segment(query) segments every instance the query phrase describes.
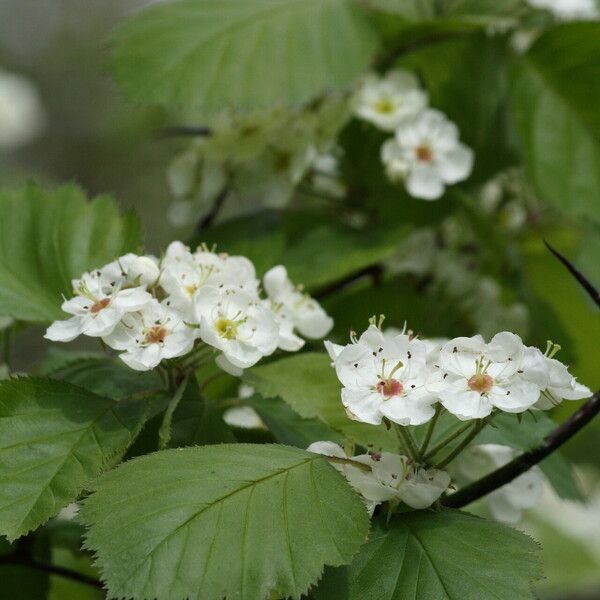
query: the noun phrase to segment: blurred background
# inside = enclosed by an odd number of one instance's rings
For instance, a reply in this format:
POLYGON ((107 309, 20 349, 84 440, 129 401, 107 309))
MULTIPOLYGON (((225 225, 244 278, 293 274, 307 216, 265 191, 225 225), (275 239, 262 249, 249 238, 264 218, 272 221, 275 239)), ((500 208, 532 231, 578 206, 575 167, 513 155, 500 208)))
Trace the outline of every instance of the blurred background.
MULTIPOLYGON (((373 286, 356 286, 332 299, 324 292, 324 303, 336 320, 335 335, 342 340, 351 327, 360 327, 371 312, 386 312, 391 325, 402 326, 404 319, 418 331, 423 330, 429 335, 455 335, 455 330, 490 334, 508 328, 545 345, 539 331, 551 331, 573 373, 592 389, 600 388, 598 311, 542 243, 546 238, 600 287, 600 230, 595 225, 556 214, 532 189, 519 167, 508 161, 500 173, 481 173, 469 222, 447 199, 434 206, 407 198, 399 189, 389 188, 377 199, 376 211, 412 225, 409 234, 400 239, 383 266, 387 275, 382 285, 373 271, 373 286), (495 248, 479 247, 490 231, 519 256, 527 291, 515 295, 516 282, 493 268, 495 248), (486 252, 493 257, 481 261, 477 252, 486 252)), ((187 138, 164 135, 165 115, 157 109, 143 108, 125 100, 108 71, 108 39, 112 29, 125 15, 147 3, 140 0, 0 0, 0 74, 10 78, 23 98, 19 108, 27 115, 27 126, 18 131, 0 130, 0 185, 9 187, 31 179, 52 185, 73 180, 91 197, 109 192, 126 208, 134 208, 142 220, 148 251, 158 252, 172 239, 190 239, 208 207, 190 209, 189 200, 182 201, 177 189, 177 159, 183 161, 191 143, 187 138)), ((546 577, 539 585, 540 598, 600 598, 600 421, 589 426, 567 446, 566 453, 576 463, 586 502, 560 501, 548 486, 541 505, 528 513, 520 526, 542 542, 546 577)), ((244 247, 227 226, 228 218, 262 213, 266 205, 253 194, 231 197, 207 240, 244 247)), ((342 159, 342 172, 355 173, 346 205, 331 204, 331 216, 357 228, 374 207, 361 203, 360 179, 372 167, 348 168, 342 159)), ((39 329, 16 332, 15 368, 27 370, 45 351, 39 329)), ((98 593, 54 577, 51 600, 98 597, 98 593)), ((347 157, 357 144, 367 144, 371 134, 353 122, 344 124, 340 139, 347 157)), ((321 206, 308 188, 296 190, 289 206, 321 206)), ((410 54, 403 63, 427 75, 426 55, 410 54)), ((564 402, 553 416, 563 420, 578 404, 564 402)), ((57 562, 67 565, 76 558, 66 549, 58 549, 57 562)), ((473 103, 484 102, 482 89, 467 89, 473 103)), ((11 108, 3 105, 3 89, 0 84, 0 120, 11 108)), ((494 153, 495 140, 493 131, 488 141, 494 153)), ((330 187, 324 197, 339 195, 330 187)))

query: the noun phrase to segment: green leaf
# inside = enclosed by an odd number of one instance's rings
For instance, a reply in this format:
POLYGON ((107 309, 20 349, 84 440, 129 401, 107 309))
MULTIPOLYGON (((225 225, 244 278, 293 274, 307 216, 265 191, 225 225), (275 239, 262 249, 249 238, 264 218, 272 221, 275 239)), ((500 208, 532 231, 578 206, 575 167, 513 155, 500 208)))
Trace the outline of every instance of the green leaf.
MULTIPOLYGON (((508 446, 523 451, 527 451, 539 446, 547 435, 558 426, 546 413, 538 411, 533 415, 529 413, 522 414, 520 424, 516 415, 500 413, 495 416, 493 421, 494 427, 487 427, 475 438, 475 443, 486 444, 498 444, 508 446)), ((564 498, 584 501, 583 497, 576 480, 572 467, 560 452, 555 452, 540 463, 539 466, 559 495, 564 498)))
POLYGON ((146 418, 149 408, 148 402, 116 402, 65 382, 42 379, 19 378, 0 382, 0 519, 0 533, 12 540, 39 526, 65 506, 76 499, 85 486, 126 450, 135 438, 146 418))
POLYGON ((64 380, 102 396, 116 400, 133 395, 156 390, 157 392, 163 388, 163 384, 157 371, 139 372, 131 369, 118 359, 113 359, 100 355, 86 355, 65 351, 57 351, 52 353, 52 362, 46 362, 42 374, 50 376, 54 379, 64 380))
POLYGON ((341 223, 338 219, 328 219, 310 211, 287 213, 268 210, 250 216, 228 221, 205 233, 198 242, 217 243, 220 250, 233 254, 243 254, 253 260, 260 275, 276 264, 285 264, 291 278, 296 282, 310 288, 316 288, 340 279, 354 272, 382 261, 394 253, 402 236, 408 230, 404 223, 387 224, 359 231, 341 223))
POLYGON ((597 103, 589 101, 600 93, 600 22, 563 24, 545 32, 515 67, 511 89, 514 118, 529 175, 540 196, 565 213, 598 221, 600 213, 600 112, 597 103))
POLYGON ((0 191, 0 313, 25 321, 46 322, 66 317, 60 309, 63 295, 72 296, 71 280, 86 271, 102 265, 139 246, 141 237, 139 221, 132 213, 120 216, 115 202, 105 195, 88 203, 80 187, 67 185, 50 192, 32 183, 20 189, 0 191))
POLYGON ((357 4, 349 0, 185 0, 148 8, 121 27, 117 34, 113 60, 114 72, 127 93, 138 102, 162 104, 171 109, 181 109, 207 117, 227 108, 238 110, 260 109, 278 104, 299 105, 326 91, 343 89, 368 67, 376 49, 376 36, 357 4))
POLYGON ((319 456, 285 446, 234 444, 162 451, 125 463, 99 480, 92 495, 84 501, 80 514, 89 527, 85 546, 94 551, 110 597, 219 600, 233 598, 256 600, 273 597, 299 597, 319 578, 325 565, 335 566, 348 563, 366 538, 369 525, 367 513, 361 501, 338 473, 319 456))
POLYGON ((302 417, 310 419, 318 418, 334 430, 363 446, 395 451, 399 448, 394 434, 386 430, 384 426, 374 426, 350 420, 346 414, 341 401, 341 387, 334 370, 330 365, 331 359, 324 353, 304 353, 288 357, 263 365, 251 368, 244 373, 244 380, 255 388, 258 393, 265 398, 280 398, 302 417))
POLYGON ((217 408, 214 402, 208 400, 202 396, 196 379, 190 377, 182 398, 173 415, 172 422, 172 434, 170 442, 170 447, 178 447, 194 445, 220 444, 226 442, 235 442, 236 439, 231 430, 223 420, 222 416, 223 410, 217 408))
POLYGON ((350 600, 479 600, 486 598, 501 600, 522 600, 534 598, 532 584, 541 574, 541 566, 537 555, 539 547, 532 539, 509 527, 460 512, 446 511, 436 513, 418 511, 401 514, 387 529, 378 524, 350 568, 350 600))
POLYGON ((255 409, 277 442, 306 449, 312 442, 325 440, 341 443, 344 437, 317 419, 311 419, 303 418, 279 398, 264 398, 257 393, 243 401, 255 409))

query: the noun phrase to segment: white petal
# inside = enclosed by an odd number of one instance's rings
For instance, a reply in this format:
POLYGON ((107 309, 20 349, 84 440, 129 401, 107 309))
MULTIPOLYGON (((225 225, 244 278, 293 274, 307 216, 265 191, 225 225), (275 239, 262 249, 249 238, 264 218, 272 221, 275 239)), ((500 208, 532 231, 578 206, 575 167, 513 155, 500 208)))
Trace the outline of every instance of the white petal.
POLYGON ((76 316, 69 319, 60 321, 56 321, 49 326, 44 336, 47 339, 53 341, 68 342, 72 341, 82 333, 82 322, 80 317, 76 316))
POLYGON ((443 405, 447 410, 456 416, 461 420, 480 419, 489 415, 492 411, 493 406, 487 397, 473 391, 463 391, 445 390, 440 393, 440 398, 443 405))
POLYGON ((377 425, 381 423, 382 415, 379 409, 382 403, 382 398, 380 394, 374 392, 355 390, 343 388, 341 395, 343 404, 352 419, 358 421, 377 425))
POLYGON ((307 451, 327 456, 342 458, 347 458, 347 456, 343 449, 339 444, 329 441, 319 441, 315 442, 308 446, 307 451))
MULTIPOLYGON (((341 352, 344 348, 344 346, 334 343, 328 340, 325 340, 324 343, 325 348, 329 355, 332 360, 335 361, 341 352)), ((332 367, 333 363, 332 361, 332 367)))
POLYGON ((410 195, 416 198, 427 200, 437 200, 444 194, 444 184, 437 170, 429 166, 425 166, 417 165, 409 174, 406 181, 406 188, 410 195))
POLYGON ((215 362, 217 366, 227 373, 233 376, 238 377, 242 375, 244 371, 243 369, 236 366, 231 363, 224 354, 220 354, 220 355, 216 357, 215 362))
POLYGON ((117 308, 125 312, 131 312, 140 310, 144 308, 144 306, 153 300, 152 295, 140 287, 120 291, 115 296, 112 302, 117 308))
POLYGON ((243 429, 264 429, 266 428, 262 420, 256 411, 251 407, 245 406, 236 407, 230 408, 224 412, 223 419, 228 425, 243 429))
POLYGON ((467 178, 472 171, 474 159, 474 154, 472 150, 466 146, 459 144, 454 148, 444 153, 437 162, 437 167, 443 181, 449 184, 454 184, 467 178))
POLYGON ((489 400, 495 406, 506 412, 513 413, 518 413, 526 411, 536 403, 540 396, 540 389, 536 384, 518 379, 516 379, 502 386, 494 386, 489 394, 489 400))
POLYGON ((276 299, 282 294, 287 293, 293 290, 293 286, 288 277, 286 268, 282 265, 278 265, 266 272, 263 278, 263 284, 266 292, 269 297, 276 299))
POLYGON ((385 416, 392 421, 403 426, 414 425, 420 425, 429 421, 436 412, 429 402, 417 401, 405 396, 406 397, 394 397, 384 401, 379 410, 385 416))

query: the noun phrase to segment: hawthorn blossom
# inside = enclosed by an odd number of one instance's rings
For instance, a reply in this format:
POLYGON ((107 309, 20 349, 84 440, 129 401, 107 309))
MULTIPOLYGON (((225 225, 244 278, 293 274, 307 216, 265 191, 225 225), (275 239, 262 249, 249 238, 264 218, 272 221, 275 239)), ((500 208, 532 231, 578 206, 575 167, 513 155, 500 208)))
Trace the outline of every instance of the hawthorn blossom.
POLYGON ((365 78, 362 86, 357 94, 355 102, 355 112, 358 117, 372 123, 379 128, 385 131, 394 131, 404 120, 413 118, 426 108, 428 101, 427 95, 420 87, 417 79, 412 73, 402 70, 395 70, 389 72, 383 79, 372 73, 365 78))
POLYGON ((438 368, 440 377, 428 386, 429 390, 438 394, 441 402, 446 409, 462 420, 480 419, 489 415, 495 407, 507 412, 514 413, 524 412, 533 406, 540 398, 540 386, 523 377, 523 360, 525 348, 521 340, 517 335, 507 332, 502 332, 494 336, 488 345, 481 336, 455 338, 447 342, 441 349, 438 368))
POLYGON ((388 501, 400 501, 415 509, 423 509, 432 505, 450 486, 450 476, 445 471, 421 468, 410 461, 407 457, 387 452, 367 454, 349 457, 339 445, 332 442, 323 441, 311 444, 307 450, 311 452, 342 459, 347 462, 331 462, 332 466, 342 473, 353 488, 361 494, 371 514, 378 504, 388 501), (369 466, 370 471, 363 470, 358 464, 369 466))
POLYGON ((594 0, 527 0, 530 5, 536 8, 545 9, 551 12, 557 18, 561 20, 594 20, 600 17, 598 6, 594 0))
MULTIPOLYGON (((258 412, 250 406, 243 405, 228 408, 223 414, 223 420, 230 426, 245 429, 267 429, 258 412)), ((238 398, 243 399, 249 398, 254 395, 255 389, 247 384, 243 383, 238 386, 238 398)))
POLYGON ((157 366, 163 360, 183 356, 192 350, 198 332, 186 324, 179 313, 170 308, 166 302, 161 303, 153 298, 150 303, 146 304, 141 311, 127 314, 111 333, 103 337, 103 341, 111 348, 121 351, 120 358, 131 368, 140 371, 149 370, 157 366))
POLYGON ((385 142, 381 150, 381 159, 391 180, 396 181, 404 180, 408 192, 412 196, 426 200, 436 200, 442 196, 446 185, 454 184, 467 178, 472 171, 474 158, 472 150, 459 141, 459 134, 457 126, 446 118, 445 114, 433 109, 427 109, 414 118, 399 125, 395 132, 395 137, 385 142))
POLYGON ((326 335, 333 326, 333 320, 327 314, 318 302, 292 283, 284 266, 280 265, 269 270, 264 276, 263 281, 264 287, 269 299, 270 307, 280 328, 279 338, 279 347, 284 350, 296 351, 304 345, 304 340, 295 334, 294 329, 305 337, 311 339, 319 339, 326 335))
POLYGON ((239 369, 250 368, 263 357, 272 354, 277 347, 279 339, 279 328, 271 311, 252 295, 242 290, 230 289, 225 290, 211 285, 200 288, 194 296, 194 307, 195 317, 199 325, 200 336, 204 342, 216 348, 222 352, 225 362, 218 363, 221 368, 229 364, 239 369))
MULTIPOLYGON (((492 515, 496 520, 516 525, 521 519, 524 511, 535 507, 541 500, 545 480, 540 470, 534 467, 485 497, 485 501, 492 515)), ((457 464, 458 472, 466 482, 474 481, 503 466, 515 458, 519 454, 516 450, 507 446, 495 444, 483 444, 469 447, 460 457, 457 464)))
POLYGON ((73 288, 77 295, 61 304, 61 310, 74 316, 66 320, 56 321, 48 328, 44 337, 52 341, 70 342, 82 334, 93 337, 102 337, 110 334, 121 320, 125 314, 143 309, 152 299, 152 295, 146 291, 143 286, 121 289, 125 279, 114 274, 114 266, 110 265, 106 271, 100 270, 83 274, 80 280, 73 280, 73 288))
POLYGON ((254 295, 257 294, 258 284, 253 264, 245 257, 236 257, 223 254, 217 254, 202 246, 194 253, 186 246, 179 242, 173 242, 168 247, 162 263, 162 273, 160 279, 160 284, 170 297, 171 305, 181 311, 192 323, 194 319, 194 296, 204 286, 211 285, 226 289, 235 288, 245 290, 254 295))
POLYGON ((432 405, 436 400, 435 396, 429 392, 426 386, 429 374, 426 364, 427 351, 424 342, 401 333, 388 340, 377 326, 372 323, 365 332, 337 354, 334 363, 337 375, 342 384, 342 402, 350 418, 372 424, 379 424, 384 417, 401 425, 420 425, 430 420, 435 411, 432 405))
MULTIPOLYGON (((580 400, 591 396, 592 392, 588 387, 578 382, 569 372, 568 367, 556 359, 544 354, 538 349, 534 347, 526 347, 522 368, 524 378, 539 386, 542 392, 540 397, 534 406, 539 409, 548 410, 558 405, 564 400, 580 400)), ((554 348, 549 344, 548 352, 554 348)))

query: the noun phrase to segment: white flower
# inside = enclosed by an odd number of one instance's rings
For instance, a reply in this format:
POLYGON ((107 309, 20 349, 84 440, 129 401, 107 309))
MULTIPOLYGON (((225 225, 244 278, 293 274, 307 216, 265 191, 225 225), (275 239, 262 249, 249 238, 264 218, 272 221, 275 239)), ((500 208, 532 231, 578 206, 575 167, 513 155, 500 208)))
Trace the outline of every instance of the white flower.
MULTIPOLYGON (((497 520, 513 524, 520 521, 524 510, 531 509, 540 502, 544 486, 544 478, 539 469, 535 467, 488 495, 485 499, 492 515, 497 520)), ((457 464, 460 474, 468 481, 473 481, 481 478, 511 461, 518 455, 517 451, 510 447, 494 444, 484 444, 469 447, 460 457, 457 464)))
POLYGON ((192 350, 198 332, 186 325, 178 313, 156 299, 152 299, 150 303, 146 304, 141 311, 125 315, 122 320, 114 329, 112 333, 103 337, 104 342, 113 349, 123 351, 120 357, 125 363, 133 369, 141 371, 149 370, 157 366, 162 360, 183 356, 192 350))
POLYGON ((576 380, 569 372, 567 366, 555 359, 545 355, 538 349, 534 347, 526 347, 522 368, 524 378, 534 383, 543 391, 535 406, 537 409, 547 410, 556 406, 564 400, 578 400, 589 397, 593 394, 590 389, 576 380))
POLYGON ((576 20, 580 19, 585 20, 592 19, 597 19, 600 15, 595 0, 528 0, 528 3, 535 8, 541 8, 549 10, 556 18, 563 20, 576 20))
POLYGON ((414 117, 426 107, 428 102, 427 94, 420 88, 417 78, 411 73, 400 70, 396 70, 388 73, 384 79, 372 74, 367 76, 361 88, 357 93, 355 113, 359 117, 372 123, 384 131, 394 131, 403 121, 414 117))
POLYGON ((252 295, 242 290, 230 289, 225 290, 214 286, 205 286, 200 288, 194 297, 195 316, 200 326, 200 335, 204 342, 222 351, 227 362, 239 369, 244 369, 253 365, 264 356, 273 353, 277 347, 279 335, 279 328, 270 310, 266 308, 252 295))
POLYGON ((407 191, 414 197, 429 200, 441 198, 446 184, 454 184, 467 178, 472 170, 474 157, 471 149, 459 142, 459 129, 438 110, 428 109, 411 121, 404 122, 397 128, 394 139, 386 141, 382 147, 381 156, 389 176, 394 180, 405 179, 407 191))
POLYGON ((168 247, 162 262, 162 273, 160 279, 160 284, 169 295, 170 305, 181 312, 189 322, 194 322, 194 297, 201 288, 208 285, 225 289, 233 288, 243 290, 257 297, 258 284, 253 264, 245 257, 214 253, 203 247, 192 253, 189 248, 180 242, 173 242, 168 247))
POLYGON ((337 356, 334 362, 337 375, 343 385, 342 394, 342 401, 350 417, 356 420, 373 424, 379 424, 384 416, 390 420, 401 425, 418 425, 429 421, 435 412, 432 406, 436 399, 426 388, 429 371, 426 366, 426 346, 422 341, 410 338, 406 335, 400 334, 391 339, 386 339, 380 329, 372 324, 359 339, 345 347, 337 356))
POLYGON ((311 339, 320 339, 329 332, 333 326, 333 319, 329 317, 319 303, 308 295, 302 292, 300 288, 295 286, 289 278, 285 267, 279 265, 269 270, 264 276, 263 281, 265 290, 269 298, 268 303, 280 328, 279 341, 279 347, 284 350, 295 351, 301 348, 304 344, 304 340, 295 334, 294 330, 298 331, 305 337, 311 339))
POLYGON ((334 343, 328 340, 324 340, 324 345, 332 361, 330 366, 335 367, 335 361, 339 355, 345 347, 345 346, 334 343))
MULTIPOLYGON (((342 473, 352 487, 362 495, 371 514, 376 505, 386 501, 402 501, 412 508, 421 509, 429 507, 449 488, 450 478, 446 472, 433 469, 425 470, 415 465, 404 456, 386 452, 354 456, 350 460, 370 467, 370 473, 349 462, 331 462, 332 466, 342 473)), ((308 451, 332 457, 344 459, 350 458, 339 445, 332 442, 324 441, 313 443, 308 447, 308 451)))
POLYGON ((152 256, 141 256, 131 253, 129 253, 110 263, 102 268, 101 272, 105 278, 115 282, 122 287, 151 286, 158 283, 160 272, 158 264, 158 259, 152 256))
POLYGON ((489 415, 495 407, 507 412, 516 413, 522 412, 533 406, 540 396, 540 386, 521 377, 524 351, 523 343, 519 337, 509 332, 502 332, 494 336, 488 345, 481 336, 455 338, 447 342, 440 351, 439 367, 441 377, 435 382, 428 385, 430 390, 438 393, 443 406, 461 420, 480 419, 489 415))
POLYGON ((113 266, 109 265, 107 271, 99 270, 90 273, 86 273, 78 280, 73 281, 74 290, 78 295, 64 302, 61 307, 63 311, 73 315, 70 319, 55 322, 48 328, 44 337, 53 341, 68 342, 83 334, 93 337, 102 337, 110 334, 121 320, 124 315, 128 313, 141 310, 152 300, 152 296, 142 287, 137 287, 126 289, 120 289, 125 279, 115 275, 113 266))
POLYGON ((45 118, 37 91, 29 81, 23 77, 6 72, 0 71, 0 150, 16 148, 24 145, 33 140, 44 126, 45 118))

